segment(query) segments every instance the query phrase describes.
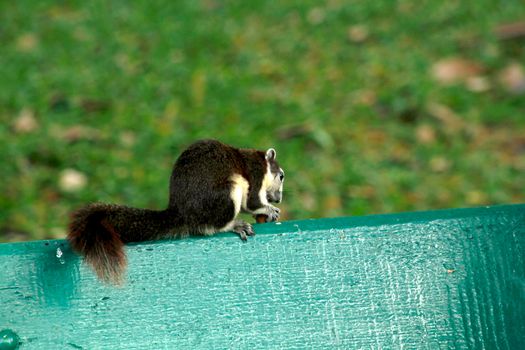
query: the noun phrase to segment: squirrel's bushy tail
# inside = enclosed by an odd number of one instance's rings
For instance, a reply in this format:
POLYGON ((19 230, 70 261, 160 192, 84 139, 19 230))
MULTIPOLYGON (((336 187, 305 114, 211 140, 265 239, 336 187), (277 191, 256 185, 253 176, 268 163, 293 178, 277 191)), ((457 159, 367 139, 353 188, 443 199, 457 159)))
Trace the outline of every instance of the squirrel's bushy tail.
POLYGON ((127 263, 124 247, 124 243, 145 241, 171 236, 174 228, 181 225, 176 209, 170 208, 163 210, 154 210, 134 208, 118 205, 99 203, 95 203, 84 207, 72 213, 67 237, 73 249, 85 257, 86 262, 91 265, 98 276, 102 281, 117 284, 122 284, 124 280, 123 276, 127 263))
POLYGON ((91 204, 76 211, 71 214, 67 239, 68 239, 73 249, 84 256, 87 263, 92 266, 97 275, 101 280, 119 285, 123 283, 123 273, 126 269, 127 261, 124 249, 124 244, 114 225, 110 220, 112 210, 115 210, 114 206, 99 204, 91 204))

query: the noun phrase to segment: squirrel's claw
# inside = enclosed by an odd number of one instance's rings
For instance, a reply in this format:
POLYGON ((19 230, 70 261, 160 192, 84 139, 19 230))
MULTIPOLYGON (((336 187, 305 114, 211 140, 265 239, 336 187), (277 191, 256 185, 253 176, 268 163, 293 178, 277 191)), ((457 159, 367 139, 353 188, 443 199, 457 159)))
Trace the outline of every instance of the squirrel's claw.
POLYGON ((237 233, 243 241, 247 241, 247 236, 254 236, 255 234, 252 225, 246 222, 242 221, 237 221, 234 226, 233 228, 233 232, 237 233))
POLYGON ((280 216, 280 209, 274 206, 270 205, 267 206, 268 216, 268 222, 274 222, 278 220, 280 216))

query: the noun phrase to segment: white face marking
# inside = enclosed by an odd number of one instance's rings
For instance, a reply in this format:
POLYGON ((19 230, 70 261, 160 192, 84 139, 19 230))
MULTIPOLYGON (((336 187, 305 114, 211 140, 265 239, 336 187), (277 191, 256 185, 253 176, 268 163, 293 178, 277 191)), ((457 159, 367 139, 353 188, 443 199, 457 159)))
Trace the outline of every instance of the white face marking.
MULTIPOLYGON (((281 182, 279 190, 282 194, 283 189, 284 179, 284 178, 283 179, 281 182)), ((280 168, 280 172, 284 175, 284 172, 282 168, 280 168)))
POLYGON ((264 176, 259 193, 259 198, 262 204, 265 205, 269 205, 267 198, 267 192, 269 188, 271 188, 273 180, 273 174, 271 173, 270 166, 267 161, 267 167, 266 165, 267 170, 264 176))

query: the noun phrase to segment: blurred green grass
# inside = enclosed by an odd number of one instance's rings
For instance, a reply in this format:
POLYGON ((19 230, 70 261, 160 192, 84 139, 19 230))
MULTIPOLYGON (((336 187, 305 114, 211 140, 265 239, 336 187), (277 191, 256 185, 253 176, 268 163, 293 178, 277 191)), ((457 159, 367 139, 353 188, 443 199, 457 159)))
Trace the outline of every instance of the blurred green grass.
POLYGON ((168 181, 173 161, 185 146, 199 138, 216 138, 239 147, 276 148, 287 177, 282 219, 293 219, 525 202, 525 96, 522 90, 510 91, 501 75, 509 65, 525 66, 524 37, 503 41, 493 31, 499 25, 525 19, 525 5, 519 1, 442 2, 438 1, 246 1, 32 1, 0 2, 0 172, 0 241, 64 237, 69 211, 91 201, 116 202, 140 207, 163 208, 167 202, 168 181), (451 57, 466 60, 469 79, 443 85, 432 73, 438 63, 451 57), (73 187, 64 184, 71 169, 85 181, 73 187))

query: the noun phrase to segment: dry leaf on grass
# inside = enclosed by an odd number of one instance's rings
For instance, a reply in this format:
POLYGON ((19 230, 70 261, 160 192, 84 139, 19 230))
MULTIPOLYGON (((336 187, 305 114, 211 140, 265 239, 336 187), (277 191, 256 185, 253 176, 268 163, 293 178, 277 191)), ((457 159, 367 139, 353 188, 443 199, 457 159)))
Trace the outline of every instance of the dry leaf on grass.
POLYGON ((321 23, 325 20, 326 15, 326 11, 322 8, 318 7, 315 7, 308 12, 307 17, 308 22, 312 24, 317 25, 321 23))
POLYGON ((38 44, 38 40, 35 34, 31 33, 26 33, 19 36, 16 41, 16 48, 21 52, 30 52, 34 50, 38 44))
POLYGON ((362 90, 358 90, 354 93, 352 98, 353 98, 354 103, 365 106, 372 106, 376 104, 378 99, 377 94, 373 90, 363 89, 362 90))
POLYGON ((446 131, 456 132, 460 130, 464 127, 464 122, 453 110, 446 106, 441 104, 435 103, 429 103, 426 108, 428 113, 432 116, 439 120, 444 126, 446 131))
POLYGON ((64 128, 63 126, 57 124, 53 124, 50 128, 51 135, 56 138, 71 143, 84 140, 89 141, 95 141, 101 139, 101 132, 94 128, 82 125, 76 125, 69 127, 64 128))
POLYGON ((429 125, 420 125, 416 130, 416 137, 419 142, 423 144, 430 144, 435 142, 436 140, 436 134, 434 128, 429 125))
POLYGON ((361 43, 367 40, 369 36, 369 32, 366 26, 362 25, 355 25, 348 28, 347 34, 350 41, 356 43, 361 43))
POLYGON ((451 166, 451 162, 446 158, 442 156, 437 156, 430 159, 430 167, 432 171, 440 173, 445 172, 449 170, 451 166))
POLYGON ((498 79, 501 85, 509 92, 513 94, 520 94, 525 92, 525 73, 521 65, 517 63, 511 63, 500 72, 498 76, 498 79))
POLYGON ((497 26, 493 31, 500 40, 505 40, 518 38, 525 37, 525 21, 518 21, 520 22, 508 23, 497 26))
POLYGON ((60 189, 66 192, 75 192, 85 187, 87 183, 87 177, 82 173, 76 170, 72 169, 66 169, 61 172, 59 180, 59 185, 60 189))
POLYGON ((73 142, 81 140, 94 140, 99 139, 100 132, 96 129, 80 125, 76 125, 69 128, 64 131, 63 135, 64 139, 70 142, 73 142))
POLYGON ((432 76, 439 82, 446 85, 460 82, 464 82, 469 78, 479 76, 483 69, 481 65, 473 61, 458 57, 450 57, 452 58, 441 59, 432 66, 432 76))
POLYGON ((38 127, 38 123, 36 119, 32 110, 27 108, 24 108, 17 117, 14 121, 13 125, 13 129, 18 133, 29 133, 35 131, 38 127))
POLYGON ((473 76, 466 79, 466 85, 467 89, 473 92, 483 92, 487 91, 491 88, 490 83, 487 77, 481 76, 473 76))
POLYGON ((307 123, 303 123, 301 124, 297 124, 285 125, 278 128, 276 133, 279 140, 287 140, 295 138, 300 137, 306 136, 312 133, 314 129, 314 125, 307 123))

